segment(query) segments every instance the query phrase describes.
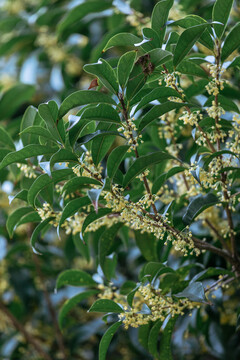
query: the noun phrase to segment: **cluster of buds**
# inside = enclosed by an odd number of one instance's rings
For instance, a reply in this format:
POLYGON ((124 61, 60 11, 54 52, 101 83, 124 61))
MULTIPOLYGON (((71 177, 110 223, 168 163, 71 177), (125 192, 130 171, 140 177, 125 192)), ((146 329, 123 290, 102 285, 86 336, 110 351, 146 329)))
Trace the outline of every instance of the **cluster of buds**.
POLYGON ((240 117, 235 115, 234 115, 232 120, 233 130, 229 130, 228 135, 230 139, 231 140, 226 143, 227 148, 231 151, 235 153, 240 155, 240 140, 239 142, 240 136, 240 117))
POLYGON ((21 164, 17 163, 17 167, 22 171, 25 177, 29 178, 33 178, 33 179, 37 177, 37 175, 36 175, 35 171, 37 167, 35 165, 29 166, 25 164, 21 164))
POLYGON ((199 110, 197 111, 190 112, 186 111, 185 110, 179 119, 180 120, 182 120, 185 125, 189 125, 188 124, 192 126, 197 125, 199 119, 200 121, 203 117, 199 110))
POLYGON ((119 319, 122 320, 126 330, 129 326, 137 328, 142 325, 148 324, 150 321, 154 321, 159 320, 164 321, 169 314, 173 317, 176 315, 183 315, 185 309, 191 310, 194 308, 193 303, 186 298, 182 299, 174 300, 171 296, 167 295, 163 295, 161 289, 154 289, 150 284, 139 286, 137 293, 136 292, 132 307, 132 308, 125 307, 125 312, 119 315, 119 319), (147 311, 142 311, 143 305, 147 306, 147 311))
POLYGON ((139 140, 141 142, 143 142, 141 133, 139 136, 137 133, 137 128, 134 122, 136 118, 132 118, 127 120, 127 124, 119 128, 118 127, 118 131, 123 133, 123 134, 127 140, 127 141, 130 146, 130 147, 127 152, 131 152, 131 151, 136 149, 139 144, 139 140))
POLYGON ((56 227, 57 227, 61 217, 62 213, 63 212, 56 212, 52 209, 50 204, 45 202, 44 204, 43 202, 43 207, 41 208, 37 208, 37 211, 39 215, 42 220, 43 221, 51 217, 54 218, 48 223, 56 227))
POLYGON ((81 176, 98 178, 100 181, 102 178, 101 173, 103 169, 104 168, 100 165, 96 166, 93 161, 91 154, 87 151, 88 152, 85 152, 79 160, 79 164, 74 166, 72 169, 76 176, 77 175, 79 177, 81 176))
POLYGON ((206 108, 206 110, 209 116, 215 119, 216 117, 220 118, 222 114, 226 113, 225 112, 224 110, 220 105, 219 103, 216 107, 215 101, 213 100, 212 102, 212 106, 208 108, 206 108))
POLYGON ((224 69, 222 68, 220 69, 217 65, 213 64, 209 64, 206 66, 208 66, 210 73, 211 77, 212 75, 212 80, 206 85, 206 89, 209 95, 213 95, 215 96, 219 94, 219 90, 223 90, 224 86, 224 81, 220 79, 220 75, 224 72, 224 69))
MULTIPOLYGON (((164 71, 163 70, 165 85, 166 83, 166 87, 170 87, 174 89, 176 89, 179 85, 179 83, 177 79, 177 76, 179 76, 182 74, 176 71, 172 73, 167 73, 164 71)), ((180 88, 178 88, 178 92, 183 93, 183 90, 180 88)), ((162 81, 160 78, 159 83, 159 85, 162 85, 162 81)))

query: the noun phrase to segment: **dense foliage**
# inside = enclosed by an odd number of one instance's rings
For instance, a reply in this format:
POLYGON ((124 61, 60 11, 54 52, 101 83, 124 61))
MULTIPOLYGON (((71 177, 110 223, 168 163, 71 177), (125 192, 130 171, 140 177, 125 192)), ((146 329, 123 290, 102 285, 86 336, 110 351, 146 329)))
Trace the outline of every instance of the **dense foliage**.
POLYGON ((0 79, 2 96, 0 100, 0 178, 1 184, 0 251, 0 359, 19 359, 119 359, 240 359, 239 335, 240 209, 240 142, 239 88, 240 8, 232 0, 202 1, 194 0, 128 1, 117 0, 61 1, 5 0, 0 17, 2 72, 0 79))

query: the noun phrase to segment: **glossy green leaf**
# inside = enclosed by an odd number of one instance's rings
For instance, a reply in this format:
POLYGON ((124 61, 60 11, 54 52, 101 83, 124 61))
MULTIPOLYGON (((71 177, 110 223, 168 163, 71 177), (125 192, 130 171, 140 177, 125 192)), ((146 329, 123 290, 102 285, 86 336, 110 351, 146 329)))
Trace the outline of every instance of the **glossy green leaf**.
POLYGON ((208 278, 210 278, 222 275, 226 275, 233 276, 233 272, 229 270, 228 270, 221 268, 211 267, 209 268, 204 270, 197 274, 191 279, 190 284, 196 282, 198 279, 198 281, 202 281, 208 278))
POLYGON ((132 165, 131 165, 126 174, 124 178, 123 186, 125 187, 138 175, 143 172, 146 168, 150 166, 161 162, 166 160, 173 159, 177 160, 173 156, 167 153, 162 151, 158 151, 147 155, 142 156, 136 159, 132 165))
POLYGON ((56 289, 58 289, 66 285, 71 286, 96 286, 96 282, 93 280, 91 275, 81 270, 72 269, 70 270, 66 270, 61 273, 60 274, 57 279, 56 285, 56 289))
POLYGON ((100 299, 96 301, 95 301, 91 307, 90 306, 89 312, 104 312, 108 313, 109 312, 116 313, 120 313, 124 312, 123 308, 115 302, 109 299, 100 299))
POLYGON ((176 174, 177 174, 184 171, 187 168, 185 168, 181 166, 176 166, 172 168, 166 173, 161 174, 154 182, 152 188, 152 193, 154 194, 158 192, 158 191, 167 180, 176 174))
POLYGON ((59 109, 59 118, 63 117, 68 111, 74 108, 84 105, 92 104, 105 103, 109 104, 116 105, 115 101, 108 95, 105 94, 100 92, 87 90, 80 90, 73 93, 66 98, 61 105, 59 109))
POLYGON ((0 169, 2 169, 7 166, 13 163, 21 163, 25 161, 25 159, 41 155, 48 155, 54 153, 56 150, 56 148, 52 148, 48 146, 40 145, 28 145, 18 151, 7 154, 0 164, 0 169))
POLYGON ((122 137, 124 137, 124 135, 115 130, 114 132, 113 130, 109 131, 100 130, 96 130, 94 133, 88 134, 81 137, 77 140, 77 143, 80 144, 85 144, 92 140, 96 138, 100 138, 108 136, 116 135, 122 137))
POLYGON ((110 123, 121 124, 121 121, 118 113, 116 109, 114 109, 111 105, 102 103, 101 103, 96 106, 97 107, 90 107, 85 109, 81 117, 81 121, 85 121, 87 118, 89 121, 93 121, 92 120, 106 123, 110 123))
POLYGON ((141 252, 141 253, 146 260, 149 261, 156 261, 158 260, 157 247, 157 240, 154 235, 146 232, 136 231, 135 230, 135 235, 136 243, 141 252))
POLYGON ((45 229, 54 218, 52 217, 50 217, 44 220, 36 226, 31 236, 30 243, 34 252, 40 254, 38 249, 36 247, 36 243, 41 232, 41 231, 45 229))
POLYGON ((233 0, 216 0, 214 4, 212 17, 213 21, 219 22, 222 24, 214 24, 214 29, 218 38, 221 38, 224 32, 227 25, 228 20, 233 3, 233 0))
POLYGON ((114 335, 121 325, 121 322, 116 322, 107 329, 109 330, 106 331, 101 339, 99 347, 99 360, 105 360, 106 358, 107 351, 110 343, 114 335))
POLYGON ((104 52, 113 47, 118 46, 128 46, 135 47, 135 44, 141 43, 142 39, 130 33, 118 33, 109 40, 103 50, 103 52, 104 52))
POLYGON ((58 118, 58 106, 55 101, 52 100, 47 103, 41 104, 40 104, 38 108, 39 114, 46 124, 49 131, 56 140, 63 144, 64 144, 65 140, 65 133, 63 127, 61 130, 60 125, 60 121, 58 118))
POLYGON ((147 112, 142 118, 139 125, 139 130, 141 131, 153 121, 157 119, 161 116, 170 111, 174 109, 178 109, 184 106, 184 104, 183 103, 179 103, 169 101, 162 104, 153 106, 152 109, 147 112))
POLYGON ((190 300, 191 301, 203 303, 206 303, 206 299, 203 286, 201 282, 193 282, 187 286, 183 291, 173 295, 179 298, 186 298, 190 300))
POLYGON ((123 146, 119 146, 112 151, 109 156, 107 162, 107 171, 108 177, 112 179, 114 176, 124 157, 129 147, 128 145, 121 145, 123 146))
POLYGON ((103 11, 109 8, 109 3, 104 1, 98 2, 100 1, 89 1, 82 3, 74 7, 69 11, 68 10, 66 14, 63 18, 59 23, 57 29, 58 33, 63 33, 76 23, 79 22, 84 17, 89 14, 98 12, 103 11))
POLYGON ((169 51, 161 49, 162 48, 158 48, 149 51, 148 54, 150 58, 150 62, 156 67, 162 65, 162 64, 167 62, 170 61, 173 55, 169 51))
POLYGON ((240 22, 238 22, 231 30, 227 36, 224 42, 221 53, 221 61, 224 62, 234 51, 240 47, 240 41, 239 37, 240 27, 240 22))
POLYGON ((91 201, 88 196, 84 196, 84 197, 77 198, 68 202, 66 206, 65 206, 63 210, 62 215, 59 222, 58 228, 59 230, 61 226, 67 218, 72 216, 73 215, 81 208, 90 204, 91 202, 91 201))
POLYGON ((176 70, 183 74, 185 74, 199 77, 208 79, 208 72, 204 70, 201 66, 196 64, 192 61, 187 60, 183 60, 177 67, 176 70))
POLYGON ((106 261, 106 257, 111 254, 114 244, 116 244, 116 240, 115 239, 117 234, 119 230, 123 225, 122 223, 117 223, 106 229, 102 234, 99 241, 99 263, 106 277, 107 277, 109 281, 111 276, 112 275, 110 270, 110 275, 109 273, 106 261))
POLYGON ((29 189, 28 194, 28 204, 34 207, 36 198, 40 191, 50 184, 56 183, 66 178, 67 177, 72 174, 72 170, 70 169, 63 169, 61 170, 57 170, 52 172, 52 178, 51 176, 50 178, 48 174, 42 174, 37 177, 34 181, 29 189))
POLYGON ((0 100, 0 120, 3 120, 9 118, 14 115, 20 106, 25 103, 29 101, 33 96, 35 92, 35 87, 31 85, 23 84, 19 84, 17 85, 12 87, 4 93, 1 99, 0 100))
POLYGON ((157 320, 152 327, 149 333, 148 338, 148 349, 150 353, 155 357, 153 358, 159 358, 158 347, 158 342, 160 330, 163 323, 161 320, 157 320))
POLYGON ((181 98, 181 95, 175 90, 169 87, 160 87, 156 88, 151 91, 143 97, 137 106, 135 110, 135 113, 140 109, 144 107, 154 100, 159 100, 161 103, 161 99, 164 99, 172 96, 175 97, 181 98))
POLYGON ((166 29, 166 25, 168 18, 169 11, 171 8, 174 2, 173 0, 160 0, 155 6, 152 13, 151 21, 151 25, 152 29, 156 31, 159 37, 160 42, 160 46, 162 45, 164 38, 166 29))
POLYGON ((82 232, 81 230, 82 235, 83 235, 89 225, 95 221, 111 213, 112 211, 111 209, 107 208, 100 208, 98 211, 98 213, 94 212, 89 213, 87 217, 85 219, 82 226, 82 232))
POLYGON ((0 127, 0 145, 1 143, 5 145, 10 149, 13 150, 15 150, 15 146, 13 141, 11 137, 7 131, 1 126, 0 127))
POLYGON ((171 342, 172 336, 174 329, 175 324, 177 319, 177 316, 173 317, 171 317, 168 321, 167 325, 165 327, 161 337, 160 344, 159 355, 159 359, 173 360, 171 348, 171 342))
POLYGON ((183 217, 183 221, 185 224, 189 224, 202 212, 206 209, 220 202, 218 198, 212 193, 209 193, 205 195, 200 194, 193 199, 189 204, 183 217))
POLYGON ((78 164, 79 163, 77 155, 71 151, 66 149, 60 149, 55 153, 54 153, 50 159, 50 169, 52 169, 55 163, 72 162, 76 164, 78 164))
POLYGON ((114 71, 110 64, 105 60, 101 58, 102 59, 99 59, 98 63, 84 65, 84 69, 86 72, 91 74, 97 76, 102 83, 106 88, 112 92, 117 94, 118 92, 119 87, 118 85, 116 76, 114 71))
POLYGON ((65 302, 61 308, 59 312, 58 319, 59 325, 61 330, 63 331, 64 323, 65 318, 68 313, 77 305, 82 301, 97 294, 100 291, 96 290, 91 290, 83 292, 82 292, 67 300, 65 302))
POLYGON ((36 119, 38 116, 38 112, 36 108, 32 106, 29 106, 25 111, 23 116, 22 119, 20 127, 20 137, 22 142, 24 146, 28 145, 32 143, 36 143, 36 137, 28 133, 23 133, 24 129, 29 128, 35 124, 36 119))
POLYGON ((208 25, 209 24, 201 24, 189 28, 184 31, 180 36, 177 43, 174 53, 173 62, 174 67, 176 67, 184 58, 189 52, 193 46, 203 33, 208 25))
POLYGON ((131 51, 126 53, 121 56, 118 62, 117 69, 117 76, 119 84, 122 88, 124 88, 129 78, 131 72, 133 68, 136 58, 136 51, 131 51))
MULTIPOLYGON (((92 143, 91 150, 93 161, 96 166, 101 162, 109 150, 113 143, 116 137, 117 136, 112 136, 98 137, 93 140, 92 143)), ((116 131, 116 127, 114 124, 100 123, 97 127, 97 132, 98 130, 103 131, 116 131)))
POLYGON ((30 126, 24 129, 20 134, 21 135, 27 134, 31 134, 43 137, 50 140, 54 141, 55 139, 51 133, 46 129, 44 127, 38 126, 33 126, 35 125, 31 126, 30 126))
POLYGON ((101 182, 97 180, 92 178, 86 177, 80 176, 82 177, 75 177, 71 179, 67 182, 64 185, 62 189, 62 193, 69 194, 81 189, 83 187, 87 187, 92 184, 95 185, 100 185, 101 187, 102 183, 101 182))
POLYGON ((6 226, 9 236, 12 237, 14 230, 14 229, 20 221, 22 217, 29 213, 33 211, 33 208, 31 207, 24 207, 17 209, 11 213, 8 217, 6 224, 6 226))

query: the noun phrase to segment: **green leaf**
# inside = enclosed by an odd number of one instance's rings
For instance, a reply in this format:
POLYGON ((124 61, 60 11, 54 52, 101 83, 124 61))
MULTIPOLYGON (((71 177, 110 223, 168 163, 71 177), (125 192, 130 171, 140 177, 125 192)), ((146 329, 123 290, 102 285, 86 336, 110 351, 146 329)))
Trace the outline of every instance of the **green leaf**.
POLYGON ((60 149, 55 153, 53 154, 51 158, 49 164, 50 162, 50 169, 52 170, 53 167, 55 163, 66 162, 72 162, 77 164, 79 163, 77 155, 71 151, 66 149, 60 149))
POLYGON ((216 276, 228 274, 229 276, 233 276, 233 272, 225 269, 221 268, 210 267, 210 268, 204 270, 194 276, 191 280, 189 284, 196 282, 196 280, 201 281, 206 280, 204 279, 209 278, 216 277, 216 276))
MULTIPOLYGON (((227 98, 224 96, 220 94, 218 94, 218 101, 220 105, 223 109, 227 111, 231 111, 239 113, 239 111, 238 107, 231 99, 227 98)), ((212 101, 213 101, 215 97, 212 94, 207 100, 204 105, 204 107, 207 106, 212 106, 212 101)))
POLYGON ((110 280, 110 279, 112 275, 111 266, 110 268, 110 272, 107 264, 106 257, 111 254, 113 246, 117 243, 116 242, 115 238, 119 230, 123 225, 122 223, 118 223, 111 226, 112 227, 106 229, 102 234, 99 240, 99 263, 106 277, 110 280))
POLYGON ((158 151, 147 155, 142 156, 136 159, 132 165, 130 167, 125 175, 123 185, 125 187, 138 175, 143 172, 146 168, 154 164, 160 163, 160 162, 171 159, 177 159, 173 157, 173 156, 167 153, 162 151, 158 151))
POLYGON ((83 257, 89 262, 90 262, 90 253, 88 244, 83 240, 85 239, 80 238, 80 233, 77 233, 73 235, 73 242, 76 248, 83 257))
POLYGON ((110 4, 104 1, 98 2, 100 1, 88 1, 86 2, 74 7, 69 11, 67 11, 65 17, 58 23, 57 30, 59 33, 63 33, 77 23, 84 17, 89 14, 99 12, 105 10, 109 8, 110 4))
POLYGON ((160 0, 155 6, 152 13, 151 22, 151 26, 153 30, 155 30, 159 37, 160 45, 160 47, 163 43, 164 38, 166 29, 166 25, 168 18, 169 11, 171 8, 174 2, 173 0, 160 0))
POLYGON ((68 176, 72 174, 72 170, 70 169, 64 169, 62 170, 53 171, 50 178, 48 174, 42 174, 37 177, 34 181, 29 189, 28 194, 28 204, 34 207, 36 198, 40 191, 50 184, 56 183, 64 179, 68 176))
MULTIPOLYGON (((187 15, 185 18, 177 20, 171 24, 173 26, 178 25, 184 28, 187 28, 204 23, 207 23, 207 21, 199 16, 197 15, 187 15)), ((201 37, 199 38, 199 42, 201 43, 208 48, 212 50, 214 49, 214 42, 207 28, 203 33, 201 37)))
POLYGON ((127 145, 121 145, 123 146, 119 146, 112 151, 109 156, 107 162, 107 173, 109 178, 112 179, 114 176, 126 153, 129 148, 129 146, 127 145))
POLYGON ((142 39, 130 33, 119 33, 115 35, 107 42, 107 43, 103 50, 103 52, 105 52, 109 49, 116 46, 130 46, 135 47, 135 44, 141 43, 142 39))
POLYGON ((160 344, 159 355, 159 359, 173 360, 171 348, 171 340, 174 328, 177 318, 177 316, 173 317, 171 317, 168 321, 167 325, 165 327, 161 337, 160 344))
POLYGON ((59 325, 61 330, 63 331, 64 320, 67 314, 79 303, 83 300, 84 300, 95 295, 100 292, 97 290, 91 290, 83 292, 82 292, 67 300, 65 302, 61 308, 59 312, 58 319, 59 325))
POLYGON ((107 123, 121 124, 121 121, 118 113, 112 106, 108 104, 101 103, 94 107, 86 108, 82 114, 80 122, 81 121, 85 121, 87 118, 89 121, 93 121, 91 120, 107 123))
POLYGON ((6 224, 6 226, 9 236, 12 237, 14 230, 14 229, 20 221, 22 217, 29 213, 33 211, 33 208, 31 207, 24 207, 17 209, 11 213, 8 217, 6 224))
POLYGON ((91 202, 91 201, 88 196, 84 196, 84 197, 74 199, 67 203, 63 210, 62 215, 59 222, 58 229, 59 230, 61 226, 67 218, 72 216, 73 215, 81 208, 90 204, 91 202))
POLYGON ((50 140, 54 141, 55 139, 51 133, 46 129, 44 127, 38 126, 33 126, 35 125, 25 128, 22 132, 21 130, 20 136, 22 136, 24 134, 32 134, 46 138, 50 140))
POLYGON ((90 306, 89 312, 104 312, 109 313, 107 312, 116 313, 120 313, 124 312, 124 309, 119 305, 115 302, 109 299, 100 299, 96 301, 95 301, 91 307, 90 306))
POLYGON ((175 275, 175 271, 171 268, 167 266, 166 267, 163 263, 155 262, 150 262, 145 265, 140 274, 140 279, 142 280, 146 277, 148 278, 150 282, 154 282, 160 275, 168 273, 173 273, 171 274, 175 275))
POLYGON ((118 329, 121 325, 121 322, 116 322, 106 331, 101 339, 99 347, 99 360, 105 360, 106 358, 107 351, 110 343, 114 335, 118 329))
POLYGON ((81 234, 83 235, 88 226, 95 221, 111 213, 112 211, 111 209, 107 208, 100 208, 98 211, 98 213, 94 212, 91 212, 85 219, 82 226, 81 234))
POLYGON ((158 340, 161 327, 163 323, 161 320, 157 320, 152 327, 149 333, 148 338, 148 350, 154 357, 155 358, 159 358, 158 349, 158 340))
POLYGON ((99 79, 106 88, 112 92, 117 94, 119 89, 116 76, 114 71, 110 64, 106 61, 104 59, 100 58, 98 62, 93 64, 88 64, 84 66, 84 70, 88 73, 92 74, 98 77, 99 79))
POLYGON ((155 67, 159 66, 164 63, 170 61, 173 55, 168 51, 164 50, 160 48, 159 48, 148 51, 148 54, 150 58, 151 63, 154 64, 155 67))
POLYGON ((92 190, 88 190, 87 193, 88 196, 91 201, 91 202, 94 207, 96 213, 98 213, 98 202, 100 195, 102 191, 102 189, 90 189, 92 190))
POLYGON ((154 235, 146 232, 136 231, 135 230, 135 235, 136 243, 141 252, 141 253, 147 261, 156 261, 158 260, 157 247, 157 240, 154 235))
POLYGON ((212 17, 213 21, 219 22, 222 24, 214 24, 214 29, 218 38, 221 38, 224 32, 227 25, 228 20, 233 3, 233 0, 216 0, 214 4, 212 17))
POLYGON ((62 191, 62 193, 65 193, 65 195, 69 194, 81 189, 81 187, 87 187, 91 184, 98 185, 102 186, 102 183, 99 181, 93 178, 85 177, 81 176, 83 177, 74 177, 64 184, 62 191))
POLYGON ((148 111, 142 118, 139 125, 139 130, 141 131, 153 121, 157 119, 161 116, 170 111, 174 109, 178 109, 186 105, 187 104, 168 101, 162 104, 153 106, 151 110, 148 111))
POLYGON ((24 190, 21 190, 14 196, 9 195, 8 197, 9 201, 9 205, 11 204, 14 199, 20 199, 26 202, 27 202, 27 198, 28 192, 26 189, 22 189, 24 190))
POLYGON ((190 300, 191 301, 203 303, 206 303, 206 299, 203 286, 202 283, 198 282, 193 282, 189 284, 183 291, 173 295, 179 298, 186 298, 190 300))
POLYGON ((85 144, 92 140, 96 138, 98 138, 115 135, 122 137, 124 137, 125 136, 117 131, 112 131, 96 130, 96 131, 90 134, 85 135, 79 138, 77 141, 78 144, 85 144))
POLYGON ((177 67, 176 70, 183 74, 185 74, 199 77, 208 79, 208 73, 200 66, 196 64, 192 61, 187 60, 183 60, 177 67))
POLYGON ((119 84, 123 89, 127 83, 128 80, 131 72, 135 63, 136 57, 136 51, 130 51, 121 56, 118 62, 117 69, 117 76, 119 84))
POLYGON ((166 173, 161 174, 154 182, 152 188, 152 193, 154 194, 158 192, 158 191, 162 186, 165 182, 166 181, 171 177, 178 173, 182 172, 187 168, 185 168, 181 166, 176 166, 172 168, 166 173))
POLYGON ((49 217, 37 225, 33 232, 31 236, 30 243, 34 252, 38 254, 40 254, 37 248, 36 247, 36 243, 38 239, 39 234, 40 236, 41 231, 45 229, 54 218, 53 217, 49 217))
POLYGON ((9 118, 15 114, 19 107, 23 104, 27 102, 31 99, 35 92, 35 87, 31 85, 21 84, 12 87, 4 93, 0 101, 0 120, 6 119, 9 118))
POLYGON ((15 150, 15 146, 13 141, 11 137, 7 131, 1 126, 0 127, 0 143, 7 145, 8 148, 14 150, 15 150))
POLYGON ((239 36, 240 26, 240 22, 238 22, 231 30, 227 36, 225 40, 222 48, 221 57, 221 61, 224 62, 234 51, 240 47, 240 40, 239 36))
POLYGON ((26 158, 30 158, 35 156, 51 154, 55 152, 57 148, 52 148, 48 146, 41 145, 37 145, 33 144, 35 145, 28 145, 26 146, 22 149, 18 151, 7 154, 0 164, 0 170, 9 165, 13 163, 23 163, 26 158))
POLYGON ((23 115, 20 127, 20 137, 24 146, 28 145, 32 143, 36 143, 36 138, 34 137, 30 134, 26 134, 22 133, 24 129, 33 126, 38 115, 38 112, 36 108, 32 106, 29 106, 24 113, 24 115, 23 115))
MULTIPOLYGON (((92 157, 93 161, 96 166, 98 165, 100 161, 102 161, 112 145, 116 137, 114 135, 112 136, 98 137, 93 140, 92 143, 91 149, 92 157)), ((116 131, 116 126, 113 124, 100 123, 97 127, 97 132, 98 130, 103 131, 116 131)))
POLYGON ((167 98, 171 96, 181 98, 181 95, 175 90, 171 88, 167 87, 159 87, 157 88, 156 88, 151 91, 143 97, 137 106, 135 110, 135 113, 140 109, 144 107, 154 100, 158 100, 161 102, 162 97, 163 99, 167 98))
POLYGON ((193 199, 189 204, 183 217, 183 221, 185 224, 189 224, 202 212, 206 209, 220 202, 218 198, 213 194, 209 193, 205 195, 200 194, 193 199))
POLYGON ((151 327, 151 323, 150 322, 147 324, 141 325, 138 329, 138 340, 141 345, 148 351, 148 338, 151 327))
POLYGON ((44 121, 46 124, 49 131, 56 140, 63 144, 64 144, 65 140, 65 132, 59 130, 58 123, 57 125, 58 119, 58 107, 55 101, 52 100, 47 103, 39 105, 38 110, 41 117, 44 121))
POLYGON ((105 94, 100 92, 87 90, 80 90, 73 93, 66 98, 61 105, 59 109, 59 118, 63 117, 68 111, 76 107, 78 107, 84 105, 100 103, 105 103, 109 104, 116 105, 115 101, 108 95, 105 94))
POLYGON ((174 50, 173 64, 175 68, 184 58, 189 52, 193 46, 203 33, 208 25, 209 24, 201 24, 189 28, 184 31, 180 36, 176 45, 175 52, 174 50))
POLYGON ((75 286, 95 286, 96 282, 93 280, 91 275, 81 270, 72 269, 70 270, 66 270, 60 273, 60 274, 57 279, 56 285, 56 289, 58 289, 66 285, 75 286))

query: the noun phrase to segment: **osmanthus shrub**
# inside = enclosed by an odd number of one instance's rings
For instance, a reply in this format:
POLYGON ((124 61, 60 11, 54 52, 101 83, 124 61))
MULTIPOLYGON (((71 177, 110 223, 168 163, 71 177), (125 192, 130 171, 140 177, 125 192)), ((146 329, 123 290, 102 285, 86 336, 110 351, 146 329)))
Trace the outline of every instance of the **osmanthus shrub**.
MULTIPOLYGON (((2 128, 0 133, 5 142, 5 155, 0 165, 0 169, 7 167, 14 173, 20 168, 22 175, 31 179, 28 189, 24 188, 14 196, 26 202, 26 206, 16 210, 8 217, 7 226, 10 237, 18 225, 30 222, 38 222, 31 235, 31 246, 37 254, 45 253, 44 237, 50 227, 55 227, 59 238, 71 233, 76 249, 89 261, 93 256, 95 267, 88 273, 80 269, 67 269, 60 274, 56 282, 56 289, 69 285, 83 287, 83 291, 64 303, 59 314, 59 324, 63 331, 69 312, 82 300, 95 297, 89 312, 105 313, 104 320, 110 325, 99 344, 99 359, 105 359, 110 342, 116 332, 139 328, 138 335, 144 356, 148 358, 171 359, 171 334, 193 313, 197 323, 196 336, 202 336, 204 326, 216 332, 216 321, 204 323, 203 314, 224 306, 223 292, 230 285, 233 292, 224 296, 235 304, 231 306, 232 326, 237 326, 237 313, 239 304, 235 301, 240 268, 239 239, 240 222, 239 209, 239 193, 240 118, 237 97, 238 92, 233 75, 240 63, 240 56, 235 57, 240 46, 240 22, 231 27, 227 26, 233 0, 218 0, 214 3, 211 21, 196 15, 188 15, 176 21, 168 21, 168 13, 174 4, 173 0, 162 0, 155 5, 150 22, 142 30, 142 36, 124 32, 118 33, 108 41, 98 62, 84 66, 85 72, 92 75, 90 90, 80 90, 69 95, 59 106, 54 100, 27 109, 22 119, 20 136, 22 148, 16 151, 13 142, 2 128), (133 246, 142 256, 143 260, 138 268, 138 279, 131 274, 132 269, 124 268, 122 252, 133 246)), ((210 345, 213 340, 210 336, 203 341, 210 345)))

